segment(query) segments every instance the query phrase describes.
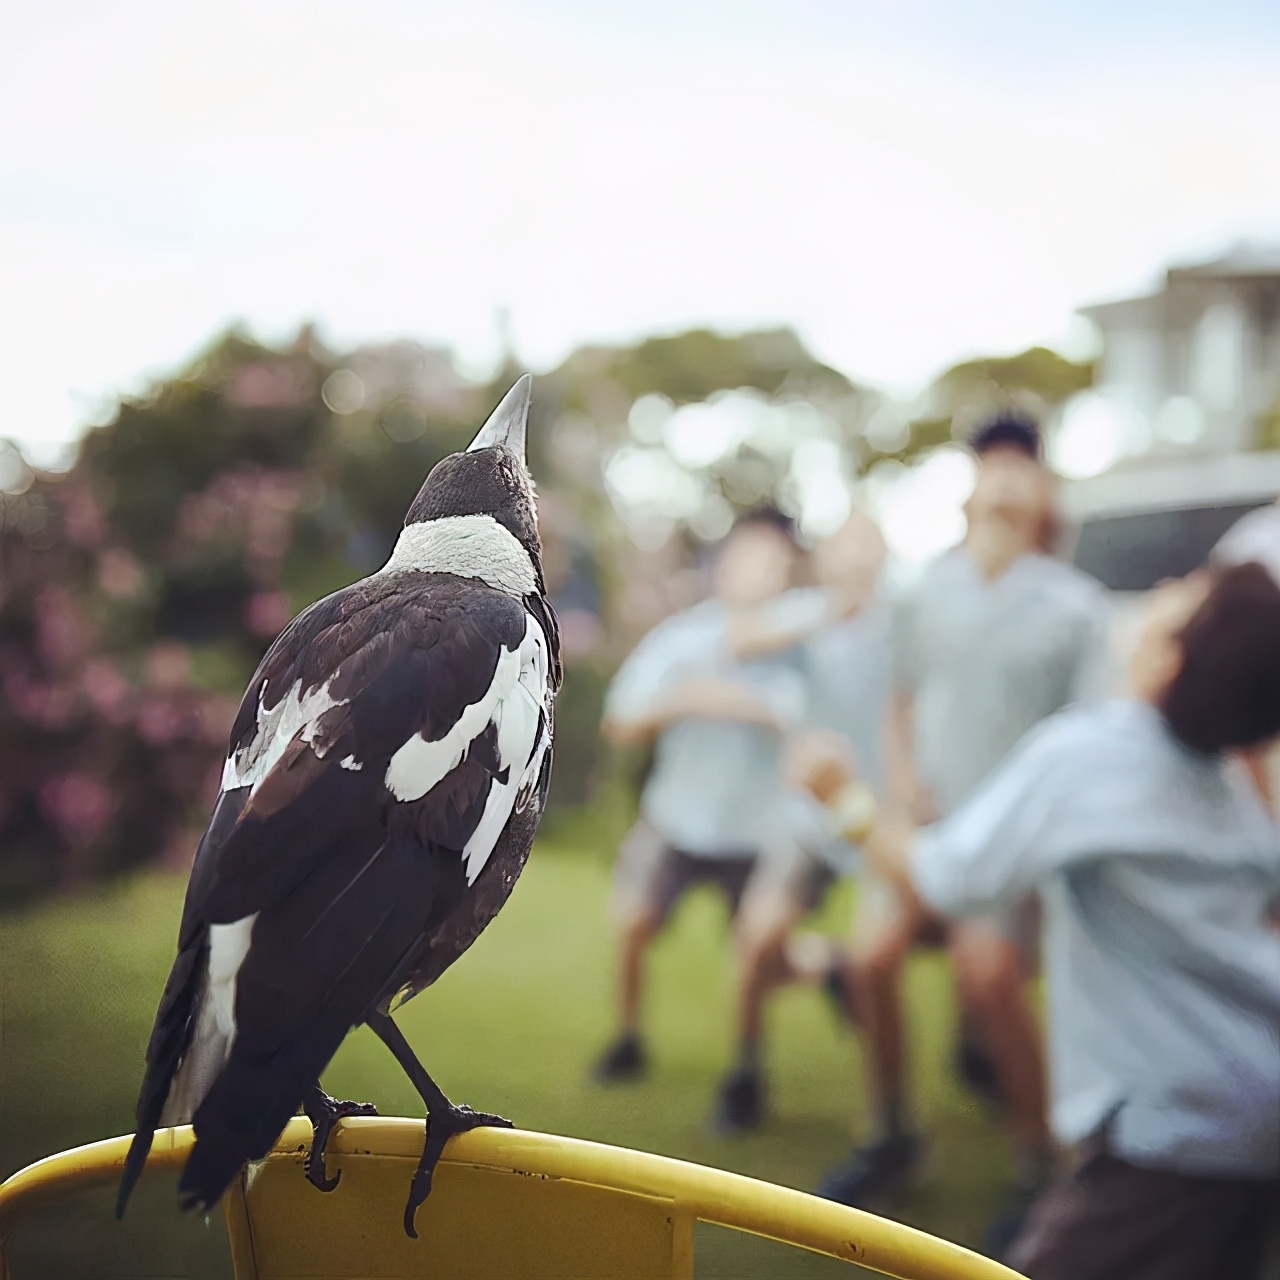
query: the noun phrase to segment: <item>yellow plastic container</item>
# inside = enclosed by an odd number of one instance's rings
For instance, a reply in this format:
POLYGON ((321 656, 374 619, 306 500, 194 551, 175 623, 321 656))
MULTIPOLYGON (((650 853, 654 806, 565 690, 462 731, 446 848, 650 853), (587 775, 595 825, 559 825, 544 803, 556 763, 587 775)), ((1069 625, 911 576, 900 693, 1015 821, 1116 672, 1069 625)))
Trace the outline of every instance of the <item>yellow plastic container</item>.
MULTIPOLYGON (((343 1173, 338 1189, 323 1195, 305 1181, 302 1164, 312 1136, 309 1120, 292 1120, 267 1158, 244 1172, 223 1201, 237 1280, 386 1280, 415 1278, 485 1280, 612 1280, 694 1276, 694 1223, 701 1221, 763 1236, 906 1280, 1016 1280, 1010 1269, 909 1227, 802 1193, 715 1169, 611 1146, 517 1130, 481 1129, 453 1138, 439 1166, 432 1194, 417 1214, 418 1241, 404 1236, 401 1221, 407 1190, 424 1141, 422 1120, 360 1117, 341 1122, 329 1142, 327 1169, 343 1173)), ((0 1280, 7 1280, 4 1243, 27 1214, 81 1189, 111 1183, 119 1174, 129 1140, 123 1136, 64 1152, 31 1165, 0 1185, 0 1280)), ((189 1126, 158 1132, 146 1171, 180 1168, 194 1140, 189 1126)))

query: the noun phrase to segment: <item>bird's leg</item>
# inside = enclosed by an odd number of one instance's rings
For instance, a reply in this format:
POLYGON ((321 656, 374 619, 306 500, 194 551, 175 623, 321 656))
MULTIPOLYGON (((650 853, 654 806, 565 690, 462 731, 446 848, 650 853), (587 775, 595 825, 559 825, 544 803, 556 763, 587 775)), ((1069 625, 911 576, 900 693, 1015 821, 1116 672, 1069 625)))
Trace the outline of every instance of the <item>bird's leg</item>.
POLYGON ((328 1192, 337 1188, 341 1175, 339 1171, 330 1178, 326 1176, 325 1161, 325 1150, 331 1131, 339 1119, 350 1116, 377 1116, 374 1104, 337 1100, 325 1093, 318 1082, 308 1092, 302 1103, 303 1110, 313 1125, 313 1142, 305 1163, 307 1178, 319 1190, 328 1192))
POLYGON ((366 1021, 393 1054, 421 1096, 427 1109, 426 1139, 422 1156, 412 1181, 404 1218, 404 1228, 408 1237, 417 1238, 414 1219, 417 1210, 430 1193, 435 1168, 450 1137, 478 1127, 512 1127, 512 1122, 498 1115, 480 1112, 451 1102, 422 1066, 401 1031, 388 1014, 374 1013, 366 1021))

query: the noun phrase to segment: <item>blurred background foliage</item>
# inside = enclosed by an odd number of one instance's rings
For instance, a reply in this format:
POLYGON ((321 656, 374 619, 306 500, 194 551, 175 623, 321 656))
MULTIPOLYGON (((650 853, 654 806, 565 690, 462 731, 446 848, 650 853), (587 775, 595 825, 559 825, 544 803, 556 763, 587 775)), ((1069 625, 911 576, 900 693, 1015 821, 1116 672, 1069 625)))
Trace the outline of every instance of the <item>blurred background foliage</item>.
MULTIPOLYGON (((239 329, 222 335, 187 368, 117 405, 107 421, 87 431, 66 473, 33 472, 13 445, 0 443, 0 897, 6 906, 148 862, 186 863, 214 792, 235 701, 262 653, 293 612, 383 563, 419 484, 437 460, 464 445, 520 369, 511 359, 486 382, 464 378, 446 350, 400 341, 339 354, 305 326, 289 344, 270 348, 239 329)), ((857 498, 858 479, 884 462, 899 467, 964 434, 975 415, 1014 400, 1044 411, 1091 382, 1092 370, 1043 349, 956 365, 911 406, 888 401, 817 361, 787 329, 731 335, 697 330, 626 345, 583 347, 537 381, 529 457, 539 487, 549 586, 561 615, 569 674, 560 703, 552 822, 582 822, 588 800, 597 814, 627 802, 617 763, 598 747, 597 728, 604 686, 619 658, 647 627, 700 596, 703 554, 741 510, 770 501, 795 514, 811 538, 835 528, 857 498)))

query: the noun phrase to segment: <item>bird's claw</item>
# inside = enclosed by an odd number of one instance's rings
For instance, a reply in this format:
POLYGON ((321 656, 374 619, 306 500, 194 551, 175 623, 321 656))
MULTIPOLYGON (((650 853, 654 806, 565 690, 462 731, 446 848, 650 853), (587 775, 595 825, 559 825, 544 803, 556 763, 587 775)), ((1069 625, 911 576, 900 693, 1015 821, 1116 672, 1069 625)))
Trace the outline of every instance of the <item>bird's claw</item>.
POLYGON ((319 1191, 327 1193, 335 1190, 341 1179, 341 1170, 328 1177, 324 1171, 324 1156, 322 1152, 309 1154, 305 1163, 307 1179, 319 1191))
POLYGON ((454 1131, 465 1132, 477 1127, 493 1127, 514 1128, 514 1123, 509 1119, 493 1113, 479 1112, 466 1105, 460 1105, 455 1108, 458 1116, 466 1122, 454 1131))
POLYGON ((307 1178, 315 1188, 323 1192, 331 1192, 338 1186, 341 1176, 340 1170, 330 1177, 326 1174, 325 1151, 330 1135, 339 1119, 354 1116, 377 1116, 377 1110, 373 1104, 337 1100, 321 1094, 322 1101, 308 1112, 313 1124, 313 1142, 304 1163, 307 1178))
POLYGON ((450 1104, 447 1109, 438 1107, 428 1115, 426 1127, 426 1139, 422 1156, 412 1181, 404 1216, 404 1228, 407 1236, 414 1239, 419 1238, 414 1223, 417 1210, 430 1194, 435 1170, 449 1138, 479 1127, 514 1127, 512 1120, 495 1114, 476 1111, 468 1106, 450 1104))

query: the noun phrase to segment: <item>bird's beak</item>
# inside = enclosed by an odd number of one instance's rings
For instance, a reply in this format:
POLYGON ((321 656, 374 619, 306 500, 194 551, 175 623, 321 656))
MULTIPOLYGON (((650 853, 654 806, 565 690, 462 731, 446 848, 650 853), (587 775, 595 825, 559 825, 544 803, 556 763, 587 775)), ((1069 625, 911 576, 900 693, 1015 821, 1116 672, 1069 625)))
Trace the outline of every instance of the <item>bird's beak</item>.
POLYGON ((468 452, 501 445, 517 455, 523 460, 525 456, 526 425, 531 398, 532 376, 526 373, 519 378, 495 409, 468 447, 468 452))

